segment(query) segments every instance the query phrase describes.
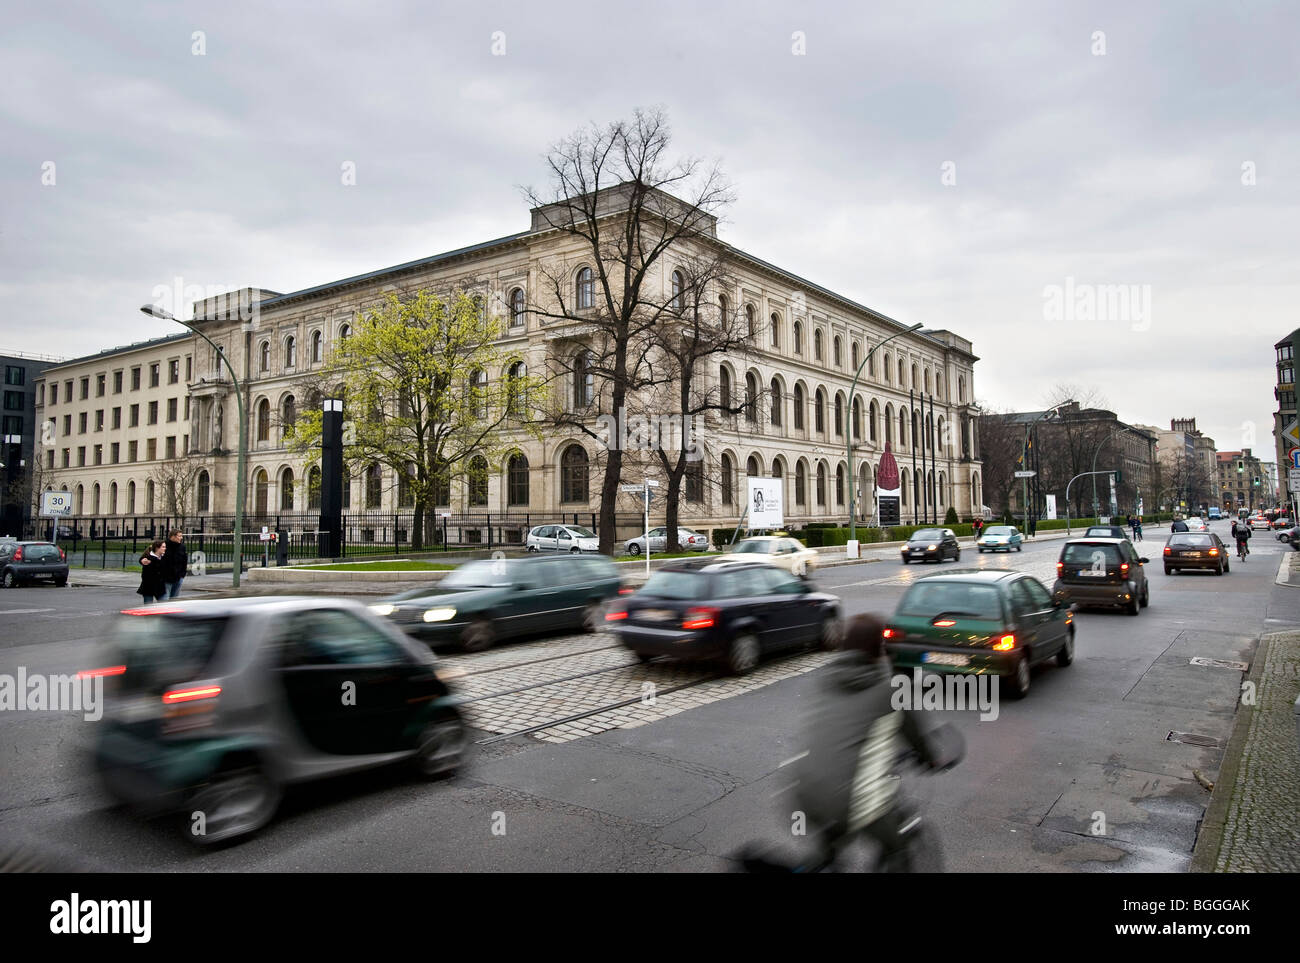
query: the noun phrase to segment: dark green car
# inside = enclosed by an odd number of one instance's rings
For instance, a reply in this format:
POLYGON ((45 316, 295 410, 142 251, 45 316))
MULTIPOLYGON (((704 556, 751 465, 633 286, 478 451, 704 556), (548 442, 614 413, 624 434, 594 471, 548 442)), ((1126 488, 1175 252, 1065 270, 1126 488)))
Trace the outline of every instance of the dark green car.
POLYGON ((395 595, 369 606, 372 611, 391 620, 409 634, 433 644, 458 644, 467 651, 483 651, 500 639, 554 631, 596 631, 603 626, 603 602, 619 595, 624 583, 613 561, 604 555, 568 555, 468 561, 437 584, 395 595))
POLYGON ((1002 691, 1019 699, 1029 690, 1031 667, 1053 657, 1061 667, 1073 662, 1075 628, 1071 608, 1053 598, 1051 592, 1036 579, 1023 573, 991 570, 954 573, 921 578, 906 591, 888 625, 885 642, 895 669, 919 668, 938 673, 990 674, 999 676, 1002 691))

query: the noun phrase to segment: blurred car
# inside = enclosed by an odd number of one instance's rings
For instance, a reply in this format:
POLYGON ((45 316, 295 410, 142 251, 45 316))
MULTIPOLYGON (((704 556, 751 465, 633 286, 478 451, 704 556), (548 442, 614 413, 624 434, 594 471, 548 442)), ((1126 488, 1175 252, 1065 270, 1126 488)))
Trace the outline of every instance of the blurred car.
POLYGON ((1293 546, 1300 551, 1300 527, 1294 526, 1277 534, 1277 539, 1282 542, 1293 546))
POLYGON ((938 673, 984 674, 997 675, 1004 692, 1020 698, 1029 691, 1031 666, 1054 657, 1060 666, 1070 666, 1074 656, 1075 629, 1072 612, 1064 602, 1056 599, 1040 581, 1024 573, 989 570, 923 576, 908 588, 888 622, 884 637, 887 650, 895 669, 920 669, 938 673))
POLYGON ((1201 518, 1197 516, 1193 516, 1188 518, 1185 523, 1188 532, 1205 532, 1209 530, 1206 522, 1201 518))
POLYGON ((1217 535, 1209 532, 1172 533, 1163 550, 1164 572, 1168 575, 1187 569, 1210 569, 1220 576, 1230 571, 1227 548, 1217 535))
POLYGON ((765 562, 729 558, 674 561, 653 573, 645 585, 606 613, 607 624, 615 631, 621 642, 644 662, 661 655, 684 660, 718 660, 734 675, 749 673, 767 652, 802 645, 819 644, 828 649, 837 647, 841 630, 839 598, 816 591, 793 575, 765 562))
POLYGON ((1125 539, 1129 538, 1129 533, 1124 527, 1116 525, 1107 525, 1103 526, 1090 526, 1084 533, 1084 537, 1109 537, 1125 539))
POLYGON ((1023 535, 1013 526, 992 526, 982 532, 976 543, 980 553, 987 551, 1022 551, 1023 535))
POLYGON ((295 783, 401 762, 429 779, 449 775, 460 765, 467 736, 455 699, 430 652, 355 602, 337 599, 273 597, 172 602, 125 610, 100 652, 96 667, 79 675, 104 678, 104 715, 97 725, 92 764, 111 798, 153 813, 182 812, 183 834, 196 845, 211 845, 255 832, 272 819, 285 788, 295 783))
POLYGON ((6 588, 12 588, 37 579, 50 579, 56 586, 66 586, 70 574, 65 551, 48 542, 38 541, 0 541, 0 583, 6 588))
POLYGON ((470 652, 483 651, 501 639, 549 631, 597 631, 603 626, 603 602, 618 595, 624 586, 616 566, 607 556, 576 556, 480 560, 465 563, 438 582, 389 597, 368 606, 373 613, 388 619, 407 633, 433 645, 451 642, 470 652))
MULTIPOLYGON (((709 547, 709 537, 685 528, 678 528, 678 542, 682 551, 706 551, 709 547)), ((649 530, 650 551, 663 553, 667 550, 667 536, 668 530, 665 526, 649 530)), ((641 555, 645 550, 646 534, 625 541, 625 551, 632 555, 641 555)))
POLYGON ((1221 510, 1217 507, 1211 507, 1208 511, 1208 516, 1210 520, 1220 520, 1223 516, 1221 510))
POLYGON ((1149 559, 1138 556, 1133 546, 1127 539, 1109 538, 1082 538, 1069 540, 1063 547, 1057 566, 1057 576, 1052 595, 1061 601, 1082 606, 1121 607, 1130 615, 1139 615, 1141 607, 1149 605, 1149 585, 1144 568, 1149 559))
POLYGON ((818 553, 813 549, 808 548, 799 540, 789 536, 755 536, 738 541, 731 549, 732 554, 752 557, 754 560, 766 562, 784 569, 794 575, 802 577, 810 576, 817 568, 818 553))
POLYGON ((960 549, 955 533, 950 529, 928 528, 915 531, 901 550, 902 563, 907 564, 914 560, 941 562, 950 555, 954 560, 960 560, 960 549))
POLYGON ((576 554, 582 552, 598 552, 599 540, 597 535, 588 529, 578 526, 554 525, 536 526, 530 530, 526 539, 526 551, 531 552, 557 551, 576 554))
POLYGON ((1291 528, 1293 523, 1289 516, 1285 515, 1280 515, 1275 517, 1272 523, 1273 530, 1282 530, 1291 528))
POLYGON ((1271 526, 1267 519, 1261 515, 1257 515, 1250 517, 1248 524, 1252 530, 1269 530, 1271 526))

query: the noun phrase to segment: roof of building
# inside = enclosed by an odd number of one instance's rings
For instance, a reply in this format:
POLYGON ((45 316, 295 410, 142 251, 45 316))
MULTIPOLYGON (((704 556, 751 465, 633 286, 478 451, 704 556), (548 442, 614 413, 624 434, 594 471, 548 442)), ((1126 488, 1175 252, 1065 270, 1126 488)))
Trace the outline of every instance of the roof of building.
POLYGON ((44 373, 48 374, 61 368, 84 363, 90 361, 111 356, 189 339, 194 336, 189 331, 107 349, 99 352, 67 360, 55 365, 46 368, 44 373))

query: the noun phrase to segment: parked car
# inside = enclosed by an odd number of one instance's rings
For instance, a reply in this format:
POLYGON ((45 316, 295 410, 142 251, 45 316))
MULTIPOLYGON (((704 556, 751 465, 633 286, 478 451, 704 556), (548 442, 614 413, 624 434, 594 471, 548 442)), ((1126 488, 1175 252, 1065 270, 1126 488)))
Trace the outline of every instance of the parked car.
POLYGON ((1216 534, 1209 532, 1172 533, 1163 550, 1164 569, 1166 576, 1187 569, 1210 569, 1220 576, 1230 571, 1228 552, 1226 547, 1216 534))
POLYGON ((1083 606, 1120 607, 1132 615, 1139 615, 1141 607, 1149 605, 1149 585, 1144 568, 1149 559, 1138 556, 1133 546, 1127 539, 1109 538, 1082 538, 1066 541, 1056 567, 1058 576, 1053 589, 1053 596, 1063 602, 1083 606))
POLYGON ((80 675, 104 677, 104 714, 96 729, 92 763, 110 797, 153 813, 181 812, 184 837, 198 845, 216 844, 255 832, 272 819, 285 788, 290 784, 397 763, 410 763, 422 777, 437 778, 453 773, 461 763, 467 736, 460 712, 433 654, 357 603, 338 599, 274 597, 173 602, 125 610, 99 654, 96 667, 80 675), (340 698, 350 685, 354 698, 340 698))
POLYGON ((404 631, 433 645, 451 643, 469 651, 483 651, 499 640, 522 635, 554 631, 597 631, 601 626, 604 601, 616 597, 624 586, 617 568, 607 556, 577 556, 481 560, 466 562, 439 582, 386 598, 369 606, 371 611, 390 620, 404 631))
POLYGON ((1289 516, 1285 515, 1280 515, 1275 517, 1272 523, 1273 530, 1283 530, 1291 528, 1293 523, 1289 516))
POLYGON ((950 555, 954 560, 960 560, 960 548, 955 534, 951 529, 930 528, 918 530, 912 534, 908 541, 901 549, 902 563, 907 564, 914 560, 941 562, 950 555))
POLYGON ((588 529, 578 526, 554 525, 536 526, 530 530, 526 539, 526 551, 532 552, 555 551, 573 553, 598 551, 599 543, 598 535, 588 529))
POLYGON ((985 529, 981 534, 976 543, 980 553, 987 551, 1022 551, 1023 536, 1015 526, 992 526, 985 529))
POLYGON ((1286 530, 1278 533, 1276 537, 1281 542, 1292 545, 1296 550, 1300 550, 1300 527, 1294 526, 1286 530))
POLYGON ((738 541, 730 550, 734 554, 751 557, 755 560, 766 562, 784 569, 794 575, 802 577, 810 576, 817 568, 818 553, 813 549, 808 548, 799 540, 789 536, 755 536, 738 541))
POLYGON ((885 630, 886 647, 895 669, 920 669, 938 673, 985 674, 997 675, 1005 692, 1020 698, 1029 691, 1031 666, 1053 658, 1062 666, 1069 666, 1074 658, 1075 628, 1072 611, 1064 601, 1056 600, 1042 583, 1025 573, 992 570, 930 575, 918 579, 903 595, 885 630))
POLYGON ((1084 537, 1110 537, 1124 539, 1129 538, 1129 534, 1124 527, 1114 525, 1107 525, 1103 526, 1090 526, 1084 533, 1084 537))
MULTIPOLYGON (((683 551, 706 551, 709 547, 709 537, 685 528, 678 528, 678 543, 683 551)), ((668 528, 662 526, 649 531, 650 552, 666 552, 668 528)), ((645 550, 646 534, 627 540, 624 551, 632 555, 641 555, 645 550)))
POLYGON ((646 585, 606 613, 607 624, 613 628, 621 642, 644 662, 661 655, 684 660, 717 660, 731 673, 741 675, 752 671, 764 654, 784 648, 815 644, 831 649, 837 647, 841 631, 840 602, 836 596, 814 591, 810 585, 771 564, 726 557, 675 561, 654 572, 646 585))
POLYGON ((50 579, 56 586, 66 586, 70 574, 65 551, 48 542, 38 541, 0 541, 0 583, 6 588, 14 588, 21 584, 39 579, 50 579))

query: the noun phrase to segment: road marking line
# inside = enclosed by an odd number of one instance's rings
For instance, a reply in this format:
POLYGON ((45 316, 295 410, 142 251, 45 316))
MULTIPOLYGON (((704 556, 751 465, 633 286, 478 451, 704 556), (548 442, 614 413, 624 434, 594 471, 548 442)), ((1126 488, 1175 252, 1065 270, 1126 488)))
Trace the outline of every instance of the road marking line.
POLYGON ((25 614, 44 613, 58 611, 54 608, 41 608, 37 609, 0 610, 0 615, 12 615, 25 614))
POLYGON ((779 768, 781 768, 798 761, 809 755, 809 751, 805 751, 797 755, 780 763, 779 768))

